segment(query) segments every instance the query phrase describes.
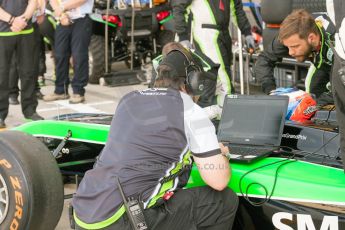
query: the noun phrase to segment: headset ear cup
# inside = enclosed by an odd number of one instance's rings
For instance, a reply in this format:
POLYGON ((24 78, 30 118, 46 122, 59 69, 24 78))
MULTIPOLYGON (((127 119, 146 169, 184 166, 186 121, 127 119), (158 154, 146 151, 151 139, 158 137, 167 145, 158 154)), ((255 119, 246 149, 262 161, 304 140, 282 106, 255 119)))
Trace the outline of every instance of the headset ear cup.
MULTIPOLYGON (((184 48, 182 49, 174 49, 170 51, 166 54, 165 58, 161 61, 160 66, 164 65, 168 65, 171 69, 176 71, 172 74, 168 74, 171 76, 169 77, 177 76, 181 77, 184 76, 186 77, 185 82, 186 88, 188 92, 189 93, 195 95, 200 95, 203 93, 205 86, 205 82, 207 78, 207 76, 203 70, 201 65, 198 64, 194 62, 194 59, 192 55, 189 51, 184 48), (184 55, 186 61, 184 61, 184 68, 185 72, 183 75, 180 70, 178 74, 176 67, 168 61, 169 55, 176 51, 184 55)), ((159 71, 158 78, 161 78, 161 72, 159 67, 159 71)), ((172 61, 171 59, 170 62, 172 61)))
POLYGON ((186 80, 188 89, 190 90, 193 95, 201 95, 203 92, 205 87, 204 83, 205 81, 205 77, 203 72, 196 71, 192 71, 188 73, 186 80))

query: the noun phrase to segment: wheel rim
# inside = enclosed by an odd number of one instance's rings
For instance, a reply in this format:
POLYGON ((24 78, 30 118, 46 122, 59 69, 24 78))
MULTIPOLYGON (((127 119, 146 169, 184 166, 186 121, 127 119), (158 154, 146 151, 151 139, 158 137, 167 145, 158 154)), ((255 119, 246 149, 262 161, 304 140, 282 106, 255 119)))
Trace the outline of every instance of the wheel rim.
POLYGON ((9 202, 8 189, 7 185, 2 175, 0 173, 0 225, 3 222, 7 214, 9 206, 9 202))

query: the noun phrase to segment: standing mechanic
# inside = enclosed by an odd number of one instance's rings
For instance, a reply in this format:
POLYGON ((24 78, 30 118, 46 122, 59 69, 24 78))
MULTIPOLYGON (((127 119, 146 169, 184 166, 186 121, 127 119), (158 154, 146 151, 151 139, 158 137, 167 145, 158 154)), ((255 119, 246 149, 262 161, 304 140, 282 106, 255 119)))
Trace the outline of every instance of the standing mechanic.
POLYGON ((228 149, 218 143, 214 127, 204 111, 192 101, 192 96, 200 94, 200 86, 204 80, 203 72, 188 67, 190 53, 185 50, 172 50, 164 58, 160 64, 158 72, 158 77, 155 83, 156 88, 132 92, 124 96, 118 106, 112 121, 107 142, 94 167, 86 173, 73 200, 74 215, 78 229, 131 229, 115 178, 119 178, 126 196, 138 199, 144 208, 143 212, 149 229, 177 229, 181 230, 198 229, 231 229, 238 204, 238 199, 235 193, 227 187, 231 173, 228 160, 224 155, 228 149), (208 186, 183 189, 188 180, 193 160, 197 165, 202 178, 208 186))
POLYGON ((335 24, 336 28, 335 40, 335 44, 334 63, 332 75, 332 90, 334 98, 336 109, 337 122, 339 126, 340 142, 340 147, 344 168, 345 170, 345 17, 344 19, 345 11, 345 2, 342 0, 327 0, 327 10, 332 20, 335 24))
POLYGON ((326 14, 311 14, 303 9, 299 9, 292 12, 282 23, 279 31, 279 35, 273 39, 271 43, 267 47, 259 56, 256 62, 254 69, 255 76, 261 81, 263 92, 268 94, 276 88, 275 80, 273 74, 273 70, 277 62, 281 61, 283 57, 288 57, 289 55, 294 58, 299 62, 310 60, 312 63, 305 81, 306 88, 306 92, 314 94, 318 99, 323 93, 328 91, 326 86, 330 80, 330 73, 333 61, 333 53, 329 43, 332 42, 335 31, 334 25, 330 21, 326 14))
POLYGON ((35 92, 36 79, 34 66, 34 62, 32 55, 34 52, 36 44, 31 19, 32 16, 37 7, 37 0, 0 0, 0 128, 6 128, 5 121, 8 114, 9 104, 9 74, 12 58, 14 54, 17 61, 22 92, 21 93, 22 111, 25 118, 33 120, 42 120, 43 118, 36 113, 36 110, 38 103, 35 92))
POLYGON ((89 73, 88 47, 91 39, 92 31, 92 23, 89 15, 92 11, 94 0, 49 0, 54 13, 55 17, 59 19, 59 23, 56 27, 54 45, 55 71, 56 75, 55 88, 54 93, 44 96, 43 101, 49 101, 69 99, 68 90, 70 81, 69 76, 70 57, 72 56, 73 60, 73 66, 74 74, 72 82, 71 82, 73 93, 68 103, 75 104, 85 102, 85 87, 88 83, 89 73))
MULTIPOLYGON (((45 45, 39 29, 39 25, 44 21, 45 0, 36 0, 38 4, 37 3, 37 8, 34 13, 32 17, 32 24, 34 31, 35 42, 36 42, 35 46, 35 50, 32 57, 34 59, 34 63, 33 67, 34 67, 36 71, 35 76, 37 80, 36 87, 35 86, 36 95, 37 99, 42 99, 43 95, 41 92, 41 86, 38 81, 41 80, 44 75, 46 71, 45 45)), ((20 90, 18 86, 19 77, 17 68, 18 68, 16 59, 14 56, 11 63, 10 74, 10 78, 9 85, 10 89, 9 100, 9 104, 14 105, 19 104, 18 97, 20 90)))
MULTIPOLYGON (((189 42, 188 32, 188 23, 185 19, 187 9, 190 9, 190 13, 192 14, 192 31, 193 42, 195 49, 200 51, 210 58, 214 63, 221 64, 218 73, 218 79, 225 94, 235 93, 231 80, 232 45, 229 29, 230 15, 232 14, 241 31, 245 36, 248 48, 254 48, 255 44, 254 40, 251 34, 251 27, 245 14, 241 0, 230 0, 226 1, 222 0, 172 0, 171 2, 175 23, 175 29, 180 41, 185 44, 189 42)), ((218 97, 218 104, 222 105, 224 97, 218 97)))

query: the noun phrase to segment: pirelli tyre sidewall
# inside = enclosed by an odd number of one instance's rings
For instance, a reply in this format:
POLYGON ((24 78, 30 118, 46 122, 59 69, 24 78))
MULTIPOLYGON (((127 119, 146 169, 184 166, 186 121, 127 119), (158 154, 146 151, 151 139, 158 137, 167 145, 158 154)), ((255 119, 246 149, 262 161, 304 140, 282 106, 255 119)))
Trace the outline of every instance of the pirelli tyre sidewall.
POLYGON ((29 203, 31 203, 26 200, 30 197, 29 190, 31 190, 28 185, 25 175, 21 167, 18 167, 20 164, 11 153, 11 150, 1 145, 0 156, 0 166, 1 182, 4 182, 6 184, 1 184, 0 191, 1 195, 0 208, 1 213, 0 214, 0 226, 8 227, 8 229, 21 229, 20 226, 25 226, 28 221, 28 215, 25 214, 29 212, 29 203), (4 198, 6 200, 6 204, 2 203, 4 198))
POLYGON ((37 230, 46 229, 54 229, 60 218, 63 206, 63 186, 61 176, 55 160, 47 148, 38 140, 30 135, 15 131, 4 131, 0 133, 0 229, 20 230, 25 229, 33 229, 37 230))

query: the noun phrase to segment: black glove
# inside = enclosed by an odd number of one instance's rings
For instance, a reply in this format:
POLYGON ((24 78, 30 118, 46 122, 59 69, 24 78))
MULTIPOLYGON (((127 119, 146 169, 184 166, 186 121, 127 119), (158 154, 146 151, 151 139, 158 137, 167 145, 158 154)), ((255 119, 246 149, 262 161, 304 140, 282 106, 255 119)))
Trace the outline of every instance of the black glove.
POLYGON ((276 89, 276 86, 273 84, 262 84, 262 91, 266 94, 268 95, 272 93, 272 91, 276 89))

